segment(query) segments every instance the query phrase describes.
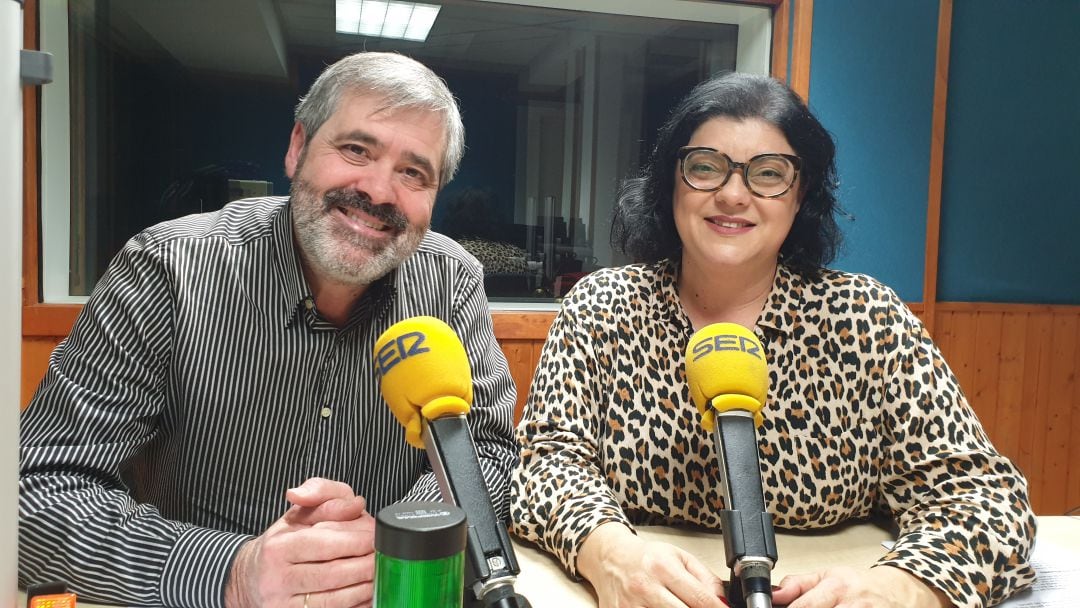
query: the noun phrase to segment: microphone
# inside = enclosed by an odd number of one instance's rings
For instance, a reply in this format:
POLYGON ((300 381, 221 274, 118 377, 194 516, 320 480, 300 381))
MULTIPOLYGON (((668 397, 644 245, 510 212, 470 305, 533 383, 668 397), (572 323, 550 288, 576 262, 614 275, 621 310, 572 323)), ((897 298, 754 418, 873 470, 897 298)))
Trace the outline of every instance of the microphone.
POLYGON ((476 597, 476 606, 499 608, 532 608, 528 600, 515 592, 513 586, 520 570, 506 529, 496 517, 482 473, 472 435, 465 418, 471 408, 473 398, 471 373, 464 347, 452 328, 437 318, 420 316, 401 321, 388 328, 376 341, 374 355, 382 396, 399 422, 405 427, 407 441, 415 447, 426 450, 444 501, 459 507, 467 513, 466 581, 476 597))
POLYGON ((691 337, 686 354, 686 372, 692 398, 701 415, 702 426, 712 433, 719 457, 725 508, 720 514, 727 564, 732 573, 728 596, 733 606, 747 606, 753 608, 772 608, 772 599, 770 575, 777 558, 777 552, 771 514, 766 511, 760 469, 756 426, 760 425, 768 388, 768 373, 764 349, 754 334, 743 326, 731 323, 717 323, 702 328, 691 337))

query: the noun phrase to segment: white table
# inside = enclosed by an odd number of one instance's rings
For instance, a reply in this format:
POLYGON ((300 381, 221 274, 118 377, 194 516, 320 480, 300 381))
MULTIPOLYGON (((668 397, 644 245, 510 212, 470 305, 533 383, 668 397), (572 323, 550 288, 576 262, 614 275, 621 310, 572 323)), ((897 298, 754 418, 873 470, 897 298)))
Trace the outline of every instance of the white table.
MULTIPOLYGON (((806 534, 802 533, 777 532, 778 561, 773 574, 774 584, 787 574, 809 572, 836 565, 858 566, 868 567, 886 551, 880 543, 893 538, 887 530, 872 524, 846 525, 824 532, 806 534)), ((532 546, 524 546, 516 544, 515 548, 522 574, 514 588, 536 605, 536 599, 543 599, 543 606, 557 606, 561 608, 596 608, 596 601, 588 584, 573 581, 552 556, 532 546)), ((729 574, 726 563, 722 536, 718 533, 659 526, 640 526, 637 533, 645 539, 665 542, 681 547, 697 557, 714 572, 726 579, 729 574)))
MULTIPOLYGON (((881 542, 891 540, 889 531, 876 525, 863 523, 854 525, 843 525, 825 532, 796 533, 777 532, 778 559, 772 579, 777 582, 788 574, 811 572, 833 566, 868 567, 886 552, 881 542)), ((596 608, 596 602, 587 583, 578 583, 569 578, 552 557, 536 548, 515 543, 515 549, 522 572, 514 588, 538 607, 555 606, 562 608, 596 608)), ((669 527, 645 526, 638 529, 643 538, 667 542, 683 548, 696 556, 715 572, 726 578, 728 573, 725 561, 722 537, 718 534, 669 527)), ((1038 535, 1070 550, 1080 563, 1080 518, 1066 517, 1040 517, 1038 535)), ((79 608, 107 608, 100 605, 79 601, 79 608)), ((25 606, 25 595, 20 593, 18 606, 25 606)))
MULTIPOLYGON (((868 567, 887 552, 881 543, 893 539, 888 529, 871 524, 864 523, 831 528, 827 531, 802 533, 777 532, 778 561, 774 569, 772 580, 775 585, 786 575, 812 572, 835 566, 868 567)), ((522 574, 514 588, 537 606, 557 606, 561 608, 596 608, 597 604, 588 583, 579 583, 571 580, 551 556, 535 548, 515 545, 522 574)), ((683 548, 697 557, 714 572, 726 579, 729 575, 725 559, 722 535, 671 527, 638 527, 639 535, 647 539, 667 542, 683 548)), ((1039 517, 1038 539, 1045 539, 1069 551, 1075 563, 1080 563, 1080 518, 1059 516, 1039 517)), ((1080 596, 1080 579, 1076 583, 1080 596)))

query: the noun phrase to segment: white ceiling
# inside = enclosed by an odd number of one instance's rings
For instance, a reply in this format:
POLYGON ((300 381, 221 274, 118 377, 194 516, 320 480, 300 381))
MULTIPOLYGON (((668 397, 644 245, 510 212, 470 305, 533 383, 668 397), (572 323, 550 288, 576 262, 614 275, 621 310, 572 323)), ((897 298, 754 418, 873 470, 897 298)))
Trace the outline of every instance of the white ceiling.
POLYGON ((286 42, 276 6, 272 0, 114 0, 110 3, 115 27, 129 41, 154 42, 183 65, 199 70, 252 74, 259 76, 282 77, 287 75, 286 42))
MULTIPOLYGON (((198 70, 276 78, 288 78, 288 52, 298 50, 336 55, 355 50, 398 50, 420 58, 467 60, 488 69, 515 71, 527 67, 552 46, 562 45, 578 32, 607 33, 624 36, 673 35, 698 39, 709 37, 710 25, 681 20, 620 16, 590 12, 516 6, 488 1, 452 0, 425 0, 443 6, 426 43, 363 37, 335 33, 334 0, 112 0, 114 35, 138 52, 165 52, 183 65, 198 70)), ((680 14, 670 9, 687 5, 682 14, 696 21, 703 6, 709 21, 736 22, 747 8, 678 0, 652 0, 652 4, 625 0, 580 0, 572 4, 591 8, 642 14, 642 10, 662 5, 667 14, 680 14), (618 10, 638 4, 645 9, 618 10)), ((509 0, 518 4, 526 0, 509 0)))

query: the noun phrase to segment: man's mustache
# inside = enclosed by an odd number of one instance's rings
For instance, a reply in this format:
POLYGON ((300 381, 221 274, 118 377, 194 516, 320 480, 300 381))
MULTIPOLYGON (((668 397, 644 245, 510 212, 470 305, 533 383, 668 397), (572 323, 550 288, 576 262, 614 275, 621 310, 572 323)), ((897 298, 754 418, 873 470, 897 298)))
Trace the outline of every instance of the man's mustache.
POLYGON ((374 205, 369 196, 363 193, 347 189, 335 189, 327 192, 323 198, 324 209, 328 210, 333 207, 354 208, 368 215, 389 226, 396 232, 403 232, 408 226, 408 220, 394 205, 386 204, 374 205))

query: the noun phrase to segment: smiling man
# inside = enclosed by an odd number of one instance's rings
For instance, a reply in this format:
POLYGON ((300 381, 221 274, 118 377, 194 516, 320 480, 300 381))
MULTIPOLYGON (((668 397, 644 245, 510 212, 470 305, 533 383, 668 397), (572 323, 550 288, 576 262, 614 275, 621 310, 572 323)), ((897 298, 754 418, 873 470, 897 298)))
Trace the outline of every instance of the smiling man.
POLYGON ((464 135, 457 104, 443 82, 423 65, 397 54, 360 53, 328 66, 298 106, 284 166, 293 183, 290 197, 238 200, 213 213, 191 216, 149 228, 132 239, 111 264, 66 340, 54 351, 47 374, 22 418, 20 498, 20 583, 62 580, 83 599, 130 605, 320 608, 369 605, 372 597, 374 512, 395 501, 438 499, 438 487, 424 453, 405 444, 403 430, 380 397, 371 353, 376 337, 400 319, 418 315, 438 316, 457 331, 469 355, 475 403, 468 417, 496 511, 505 517, 508 474, 517 461, 511 427, 514 387, 493 334, 479 264, 452 241, 428 230, 437 191, 451 179, 462 156, 464 135))

